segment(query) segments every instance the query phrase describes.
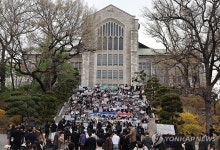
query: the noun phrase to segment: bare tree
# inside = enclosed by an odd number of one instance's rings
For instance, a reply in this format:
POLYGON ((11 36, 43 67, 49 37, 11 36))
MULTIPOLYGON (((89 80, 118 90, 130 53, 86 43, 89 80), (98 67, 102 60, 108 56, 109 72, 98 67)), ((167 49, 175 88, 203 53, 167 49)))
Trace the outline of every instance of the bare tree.
MULTIPOLYGON (((199 84, 200 93, 203 97, 205 102, 206 112, 206 128, 208 131, 210 123, 212 125, 211 103, 212 101, 211 94, 213 87, 220 78, 220 65, 219 67, 220 55, 219 51, 220 49, 220 37, 219 39, 220 31, 220 0, 196 0, 192 1, 188 0, 153 0, 153 9, 151 10, 144 8, 144 17, 150 22, 146 22, 146 28, 147 32, 155 38, 163 43, 166 48, 168 54, 176 61, 187 68, 186 64, 190 66, 192 69, 199 66, 203 72, 199 72, 199 74, 204 76, 203 82, 199 84)), ((184 71, 183 70, 183 74, 188 72, 184 71)), ((195 81, 197 78, 195 76, 195 81)))
POLYGON ((19 38, 21 42, 19 43, 21 56, 16 58, 15 59, 15 70, 24 75, 31 76, 34 80, 38 82, 42 90, 45 91, 50 90, 52 86, 56 83, 59 71, 59 66, 64 63, 75 55, 79 54, 83 51, 88 50, 87 44, 83 40, 90 36, 91 27, 89 25, 92 19, 90 15, 92 12, 81 0, 73 1, 57 0, 53 1, 47 0, 36 0, 32 8, 33 20, 34 25, 37 29, 32 32, 27 33, 23 39, 19 38), (34 56, 40 56, 34 60, 30 61, 29 57, 33 54, 40 54, 34 56))
MULTIPOLYGON (((30 9, 33 5, 33 3, 28 1, 28 2, 24 0, 13 0, 9 1, 5 0, 2 0, 0 4, 1 5, 0 14, 0 37, 1 57, 1 64, 0 62, 1 70, 0 76, 1 80, 1 89, 3 92, 5 88, 6 70, 6 66, 8 63, 12 64, 12 58, 18 57, 19 43, 21 41, 17 40, 26 34, 35 30, 30 21, 32 17, 32 14, 30 13, 30 9)), ((12 69, 10 69, 11 73, 11 77, 13 78, 13 76, 12 69)), ((14 89, 14 85, 12 81, 12 86, 14 89)))

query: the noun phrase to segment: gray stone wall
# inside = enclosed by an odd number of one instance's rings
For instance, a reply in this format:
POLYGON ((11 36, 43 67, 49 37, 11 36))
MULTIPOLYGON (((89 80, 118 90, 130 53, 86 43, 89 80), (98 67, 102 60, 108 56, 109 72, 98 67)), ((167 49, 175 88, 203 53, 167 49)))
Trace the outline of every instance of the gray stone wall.
MULTIPOLYGON (((122 25, 124 29, 124 47, 123 51, 118 50, 118 53, 122 53, 123 55, 123 67, 119 66, 107 66, 109 70, 118 69, 123 70, 123 80, 117 79, 119 80, 113 80, 115 79, 109 80, 96 80, 96 72, 97 68, 101 69, 106 68, 106 66, 98 67, 96 65, 97 59, 96 61, 98 51, 93 54, 89 53, 83 54, 83 58, 82 81, 82 85, 86 85, 92 87, 97 83, 110 84, 131 84, 131 79, 135 71, 136 72, 137 71, 138 63, 137 48, 138 50, 138 21, 135 17, 112 5, 110 5, 95 13, 94 27, 96 27, 94 31, 95 33, 92 35, 97 35, 97 29, 104 23, 108 21, 113 21, 117 23, 122 25)), ((94 40, 97 41, 97 37, 94 37, 94 40)), ((108 53, 108 51, 107 51, 101 53, 108 53)))

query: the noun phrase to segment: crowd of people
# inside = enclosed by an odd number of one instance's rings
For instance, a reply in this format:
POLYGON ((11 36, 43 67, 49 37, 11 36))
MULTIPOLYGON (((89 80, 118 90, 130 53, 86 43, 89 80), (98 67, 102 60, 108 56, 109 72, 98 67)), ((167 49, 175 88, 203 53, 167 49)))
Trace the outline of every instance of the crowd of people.
POLYGON ((74 124, 69 124, 67 120, 62 119, 58 125, 54 122, 45 124, 45 130, 44 134, 38 130, 34 127, 30 130, 25 131, 25 127, 19 125, 15 126, 14 125, 10 126, 11 130, 10 138, 8 138, 9 142, 4 148, 8 150, 80 150, 145 150, 196 150, 195 144, 197 140, 199 146, 198 150, 220 150, 220 134, 211 126, 209 134, 203 133, 198 137, 191 133, 187 133, 187 135, 180 133, 176 135, 163 135, 156 133, 150 136, 148 132, 144 130, 140 122, 136 128, 130 123, 126 124, 126 128, 122 128, 120 123, 116 124, 120 126, 113 129, 110 124, 104 129, 100 123, 98 123, 96 129, 91 124, 85 127, 82 121, 79 125, 72 123, 74 124), (48 126, 49 132, 46 131, 48 126))
MULTIPOLYGON (((118 90, 101 89, 98 87, 92 89, 86 88, 81 88, 68 99, 68 108, 66 109, 62 119, 57 124, 55 121, 51 122, 45 122, 43 130, 36 129, 36 127, 32 127, 32 129, 26 130, 25 126, 17 125, 9 125, 8 130, 8 144, 4 147, 9 150, 79 150, 170 150, 195 150, 195 143, 197 139, 192 133, 185 135, 180 133, 175 135, 163 135, 157 133, 150 135, 148 131, 150 130, 147 125, 149 118, 153 116, 151 112, 151 107, 149 101, 142 96, 142 88, 140 87, 124 86, 126 87, 119 87, 118 90)), ((202 133, 199 142, 199 150, 211 150, 212 147, 215 150, 220 147, 220 136, 212 127, 209 135, 202 133)))
POLYGON ((69 108, 64 116, 65 120, 76 121, 82 121, 86 123, 92 122, 95 127, 97 123, 100 122, 105 126, 111 122, 114 127, 118 121, 122 122, 124 124, 129 122, 136 126, 140 122, 144 123, 148 122, 149 115, 151 114, 151 107, 149 103, 146 98, 141 98, 141 91, 139 87, 138 90, 134 90, 131 86, 124 88, 119 88, 119 90, 107 90, 109 89, 102 90, 98 88, 91 89, 85 88, 81 89, 75 94, 70 97, 69 102, 69 108))

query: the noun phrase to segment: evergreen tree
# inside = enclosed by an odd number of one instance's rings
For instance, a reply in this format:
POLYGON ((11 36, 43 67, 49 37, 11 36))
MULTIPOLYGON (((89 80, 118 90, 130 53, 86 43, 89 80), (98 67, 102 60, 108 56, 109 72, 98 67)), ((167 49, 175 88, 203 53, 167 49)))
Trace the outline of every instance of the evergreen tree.
POLYGON ((32 95, 25 93, 21 91, 15 91, 13 92, 12 92, 10 97, 6 100, 7 105, 7 109, 6 114, 10 116, 20 115, 22 119, 21 122, 27 121, 25 122, 29 123, 30 119, 31 119, 38 116, 38 112, 37 110, 38 106, 34 100, 33 99, 32 95))
POLYGON ((147 82, 146 86, 145 87, 145 94, 148 100, 152 102, 153 101, 155 100, 155 95, 157 91, 161 85, 159 82, 159 81, 156 77, 152 77, 148 79, 147 82))
POLYGON ((183 112, 182 103, 180 99, 180 96, 177 94, 171 93, 167 93, 165 94, 160 97, 161 101, 161 109, 159 115, 161 124, 162 123, 173 123, 178 121, 175 119, 179 117, 179 113, 183 112))

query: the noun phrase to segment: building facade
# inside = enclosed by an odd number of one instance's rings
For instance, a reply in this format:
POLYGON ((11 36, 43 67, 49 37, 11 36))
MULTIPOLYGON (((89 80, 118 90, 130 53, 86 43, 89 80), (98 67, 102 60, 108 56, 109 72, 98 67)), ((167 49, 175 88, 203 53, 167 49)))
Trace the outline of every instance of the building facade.
MULTIPOLYGON (((88 40, 93 42, 89 44, 95 50, 88 50, 74 56, 68 61, 73 67, 78 69, 81 77, 80 82, 81 86, 93 87, 96 85, 132 85, 134 86, 138 84, 133 79, 137 73, 143 70, 146 75, 144 83, 149 77, 156 77, 162 85, 173 87, 184 87, 184 79, 180 69, 180 64, 177 64, 174 59, 170 58, 169 59, 165 49, 152 49, 138 42, 138 34, 139 26, 138 19, 124 11, 112 5, 109 5, 93 14, 91 26, 93 36, 83 42, 89 43, 88 40)), ((192 68, 188 73, 191 84, 199 81, 201 75, 200 72, 205 72, 199 69, 203 67, 192 68)), ((27 65, 31 69, 40 57, 40 54, 31 52, 28 56, 28 61, 27 65)), ((30 77, 18 77, 19 83, 30 83, 33 79, 30 77)))
POLYGON ((165 49, 155 50, 144 45, 138 42, 138 34, 139 26, 138 19, 124 11, 112 5, 110 5, 94 13, 94 20, 93 24, 95 28, 94 29, 94 43, 96 47, 95 51, 88 51, 74 57, 71 61, 72 65, 78 69, 79 69, 81 76, 81 85, 90 87, 94 87, 96 85, 135 85, 139 83, 133 83, 132 79, 135 75, 135 72, 138 72, 142 70, 146 73, 146 80, 150 77, 157 77, 160 81, 160 83, 165 85, 172 86, 176 86, 180 84, 182 80, 180 73, 177 69, 172 69, 165 65, 157 62, 159 57, 164 57, 165 49))
POLYGON ((138 71, 138 31, 139 27, 138 20, 133 16, 127 13, 112 5, 110 5, 95 13, 95 17, 93 24, 96 28, 94 28, 95 35, 94 39, 96 46, 96 50, 92 52, 83 52, 81 56, 81 63, 77 61, 75 56, 72 62, 74 65, 78 63, 82 67, 80 68, 81 76, 81 85, 86 86, 92 87, 97 84, 102 85, 110 85, 131 84, 134 73, 138 71))

